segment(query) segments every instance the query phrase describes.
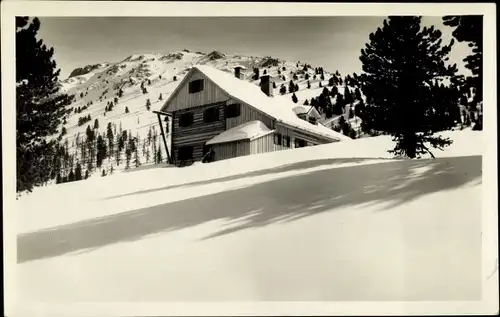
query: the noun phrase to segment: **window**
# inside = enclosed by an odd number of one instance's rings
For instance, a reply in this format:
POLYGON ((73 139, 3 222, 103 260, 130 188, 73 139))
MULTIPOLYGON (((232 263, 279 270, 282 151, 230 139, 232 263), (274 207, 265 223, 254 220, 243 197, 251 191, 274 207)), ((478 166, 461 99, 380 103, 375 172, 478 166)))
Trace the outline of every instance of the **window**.
POLYGON ((274 144, 278 145, 282 145, 282 135, 279 133, 275 133, 274 136, 274 144))
POLYGON ((203 91, 204 85, 203 79, 200 79, 192 81, 189 84, 189 94, 196 93, 203 91))
POLYGON ((283 136, 283 142, 285 146, 289 148, 290 146, 290 136, 283 136))
POLYGON ((178 150, 178 160, 182 161, 186 160, 190 160, 193 159, 193 147, 191 146, 187 146, 183 147, 180 147, 178 150))
POLYGON ((216 121, 218 121, 219 117, 219 111, 218 107, 213 107, 206 109, 203 114, 204 122, 208 123, 216 121))
POLYGON ((304 140, 300 139, 295 139, 295 147, 297 148, 304 147, 306 146, 306 142, 304 140))
POLYGON ((188 112, 180 115, 179 122, 179 126, 183 127, 187 127, 193 124, 193 113, 189 112, 188 112))
POLYGON ((316 125, 317 123, 317 121, 315 117, 309 117, 309 122, 312 124, 316 125))
POLYGON ((232 118, 240 116, 241 109, 241 105, 239 104, 229 104, 231 105, 227 105, 225 109, 225 114, 226 118, 232 118))

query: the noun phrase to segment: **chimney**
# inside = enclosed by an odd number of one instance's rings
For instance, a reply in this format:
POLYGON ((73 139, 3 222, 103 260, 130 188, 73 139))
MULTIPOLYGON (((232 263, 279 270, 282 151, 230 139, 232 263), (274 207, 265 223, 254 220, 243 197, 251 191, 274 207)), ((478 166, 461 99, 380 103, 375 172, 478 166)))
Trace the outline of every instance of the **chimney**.
POLYGON ((260 77, 261 79, 260 85, 262 92, 264 92, 267 96, 272 97, 273 97, 274 93, 273 89, 273 85, 270 79, 270 76, 268 75, 264 75, 260 77))
POLYGON ((243 76, 242 70, 245 70, 246 68, 242 66, 238 66, 234 67, 234 73, 236 78, 240 79, 244 79, 244 74, 243 76))

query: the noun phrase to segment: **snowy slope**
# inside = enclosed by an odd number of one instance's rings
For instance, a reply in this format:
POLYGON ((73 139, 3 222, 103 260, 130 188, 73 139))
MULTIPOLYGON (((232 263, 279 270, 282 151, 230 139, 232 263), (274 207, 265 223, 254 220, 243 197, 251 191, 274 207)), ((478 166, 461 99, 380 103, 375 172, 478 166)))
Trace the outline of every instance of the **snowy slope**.
MULTIPOLYGON (((85 130, 89 124, 93 128, 95 119, 99 121, 98 133, 105 133, 108 123, 112 123, 112 128, 115 134, 121 134, 121 131, 129 131, 132 136, 139 139, 140 149, 150 129, 160 135, 157 118, 152 111, 159 110, 165 101, 187 73, 190 68, 195 65, 206 65, 233 73, 234 66, 241 65, 246 67, 245 79, 257 85, 260 81, 251 79, 255 67, 259 68, 261 76, 266 71, 277 82, 276 96, 281 82, 287 85, 293 74, 297 73, 299 78, 296 82, 302 90, 307 90, 303 72, 304 63, 300 63, 296 61, 284 61, 266 57, 253 57, 217 52, 203 53, 184 50, 164 54, 140 54, 132 55, 119 62, 98 64, 98 67, 85 74, 68 78, 61 82, 62 90, 67 93, 75 96, 75 101, 68 108, 89 107, 80 113, 72 113, 64 126, 68 132, 62 139, 63 144, 67 139, 70 154, 75 156, 74 165, 78 159, 82 161, 76 145, 85 139, 85 130), (124 91, 112 111, 105 112, 106 105, 116 97, 120 88, 124 91), (92 119, 79 127, 78 120, 89 115, 92 119), (278 69, 286 78, 285 82, 278 77, 278 69), (143 93, 141 89, 141 83, 145 83, 147 93, 143 93), (149 98, 151 105, 150 112, 146 108, 146 103, 149 98), (125 113, 125 108, 129 108, 129 113, 125 113), (161 94, 163 100, 158 100, 161 94)), ((116 165, 115 159, 105 159, 103 166, 108 172, 112 165, 115 172, 123 169, 125 164, 116 165)), ((146 163, 145 155, 142 150, 139 154, 142 165, 152 164, 153 159, 146 163)), ((165 157, 164 148, 159 137, 156 142, 165 157)), ((148 152, 152 154, 152 146, 148 143, 148 152)), ((325 71, 325 78, 329 78, 331 74, 325 71)), ((315 69, 309 69, 309 73, 313 73, 315 69)), ((124 162, 124 152, 120 161, 124 162)))
POLYGON ((16 213, 19 217, 18 296, 26 306, 31 301, 124 301, 219 300, 318 300, 472 300, 480 298, 481 274, 481 154, 483 150, 482 133, 465 130, 445 133, 455 142, 443 152, 435 151, 436 160, 393 160, 385 151, 394 145, 388 137, 377 137, 238 158, 183 168, 154 168, 43 188, 18 200, 16 213))

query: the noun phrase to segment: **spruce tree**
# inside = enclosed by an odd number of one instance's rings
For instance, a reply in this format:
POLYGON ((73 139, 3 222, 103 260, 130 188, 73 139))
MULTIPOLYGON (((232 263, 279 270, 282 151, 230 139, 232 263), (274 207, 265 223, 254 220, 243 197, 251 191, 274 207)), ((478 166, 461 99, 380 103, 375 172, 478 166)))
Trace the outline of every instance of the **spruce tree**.
POLYGON ((325 96, 329 96, 330 94, 330 92, 327 87, 323 87, 325 88, 323 89, 321 94, 325 96))
POLYGON ((129 110, 127 106, 125 109, 125 113, 129 113, 129 110))
POLYGON ((472 53, 464 59, 465 67, 471 71, 472 75, 467 78, 465 88, 466 89, 474 88, 475 92, 471 107, 473 110, 482 101, 483 79, 482 61, 483 43, 483 16, 479 15, 466 15, 462 16, 443 16, 443 24, 454 28, 452 35, 460 42, 468 42, 470 47, 472 48, 472 53))
POLYGON ((109 157, 113 156, 114 146, 114 138, 112 126, 112 125, 110 121, 107 126, 106 136, 108 140, 108 157, 109 157))
POLYGON ((98 130, 99 128, 99 122, 97 118, 96 118, 94 122, 94 129, 98 130))
POLYGON ((97 139, 97 151, 96 164, 99 169, 102 165, 103 160, 106 158, 107 154, 107 148, 106 143, 101 135, 99 135, 97 139))
POLYGON ((330 96, 332 97, 334 97, 338 94, 338 90, 337 86, 333 86, 330 91, 330 96))
POLYGON ((152 138, 152 129, 150 125, 147 136, 147 140, 146 138, 148 146, 151 144, 152 138))
POLYGON ((335 77, 333 76, 331 77, 330 77, 328 82, 328 86, 330 86, 330 87, 335 85, 335 81, 334 79, 335 77))
POLYGON ((114 151, 115 157, 115 161, 117 166, 119 166, 120 163, 121 153, 122 150, 124 145, 123 143, 123 139, 117 133, 116 137, 118 146, 116 150, 114 151))
POLYGON ((59 92, 59 78, 60 73, 53 58, 54 50, 47 47, 37 35, 40 29, 40 22, 38 18, 34 18, 30 23, 29 17, 16 17, 16 129, 16 192, 32 191, 33 187, 41 185, 49 180, 54 168, 51 164, 55 150, 56 141, 46 139, 51 135, 57 133, 57 129, 71 110, 66 108, 75 97, 59 92))
POLYGON ((125 168, 126 170, 130 169, 130 165, 131 157, 132 153, 130 148, 128 146, 126 150, 125 149, 126 159, 126 164, 125 168))
POLYGON ((344 98, 345 104, 352 104, 354 101, 354 99, 347 85, 345 86, 344 87, 344 98))
POLYGON ((146 109, 149 111, 151 108, 151 103, 149 97, 146 101, 146 109))
POLYGON ((280 88, 280 94, 282 95, 286 94, 286 87, 282 84, 280 88))
POLYGON ((354 98, 359 101, 362 101, 362 97, 360 89, 357 87, 354 91, 354 98))
POLYGON ((344 129, 345 124, 347 123, 344 116, 342 115, 339 119, 339 120, 338 124, 341 129, 344 129))
POLYGON ((343 113, 344 105, 345 107, 345 102, 342 94, 338 93, 336 96, 336 100, 334 105, 333 108, 333 113, 337 115, 341 115, 343 113))
POLYGON ((291 97, 293 102, 296 103, 298 102, 298 99, 296 95, 295 94, 294 92, 292 95, 292 97, 291 97))
POLYGON ((291 93, 295 92, 295 85, 293 81, 291 80, 290 79, 288 91, 291 93))
POLYGON ((80 163, 79 162, 76 164, 75 173, 75 180, 78 181, 82 180, 82 168, 80 163))
POLYGON ((162 163, 163 161, 162 153, 161 148, 161 147, 162 146, 158 145, 157 158, 157 163, 162 163))
POLYGON ((322 93, 317 99, 317 101, 316 108, 320 110, 321 112, 326 113, 327 113, 328 117, 331 117, 330 112, 330 110, 332 107, 331 101, 329 95, 327 94, 322 93))
POLYGON ((154 164, 155 164, 159 163, 157 161, 157 153, 156 155, 157 151, 156 142, 156 138, 155 136, 152 144, 152 152, 154 159, 154 164))
POLYGON ((310 105, 316 108, 317 104, 317 98, 313 98, 315 97, 311 98, 311 100, 310 105))
POLYGON ((447 111, 458 104, 458 96, 454 88, 439 85, 438 80, 444 78, 453 78, 457 70, 456 65, 448 66, 444 64, 453 44, 453 39, 449 45, 441 46, 441 32, 433 27, 421 29, 421 17, 401 16, 391 17, 383 21, 383 26, 369 36, 370 41, 362 51, 360 58, 364 72, 361 76, 360 84, 367 101, 364 118, 371 117, 370 121, 364 120, 370 129, 391 134, 396 142, 395 149, 388 151, 397 155, 404 155, 410 158, 420 157, 421 154, 428 153, 433 157, 432 153, 427 145, 440 149, 451 144, 451 140, 433 133, 451 128, 454 118, 447 111))

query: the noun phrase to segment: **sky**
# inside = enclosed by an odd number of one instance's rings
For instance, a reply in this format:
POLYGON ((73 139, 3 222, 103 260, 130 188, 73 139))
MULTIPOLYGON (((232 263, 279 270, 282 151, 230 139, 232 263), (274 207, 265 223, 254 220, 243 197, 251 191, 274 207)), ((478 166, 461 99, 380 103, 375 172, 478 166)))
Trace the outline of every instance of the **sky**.
MULTIPOLYGON (((286 60, 306 62, 314 67, 322 66, 327 71, 338 71, 342 74, 361 72, 360 51, 369 40, 369 34, 375 31, 382 23, 385 17, 369 16, 359 17, 334 16, 330 17, 46 17, 40 18, 41 28, 38 37, 55 50, 54 58, 61 71, 60 79, 66 79, 73 69, 87 65, 105 62, 118 62, 133 54, 164 53, 185 49, 209 53, 214 50, 230 54, 237 54, 253 56, 270 56, 286 60)), ((462 59, 468 55, 469 49, 466 44, 456 42, 453 48, 450 60, 458 65, 461 73, 468 73, 463 67, 462 59)), ((440 17, 423 17, 423 24, 428 26, 433 25, 443 32, 443 43, 448 43, 451 38, 452 29, 442 24, 440 17)))

